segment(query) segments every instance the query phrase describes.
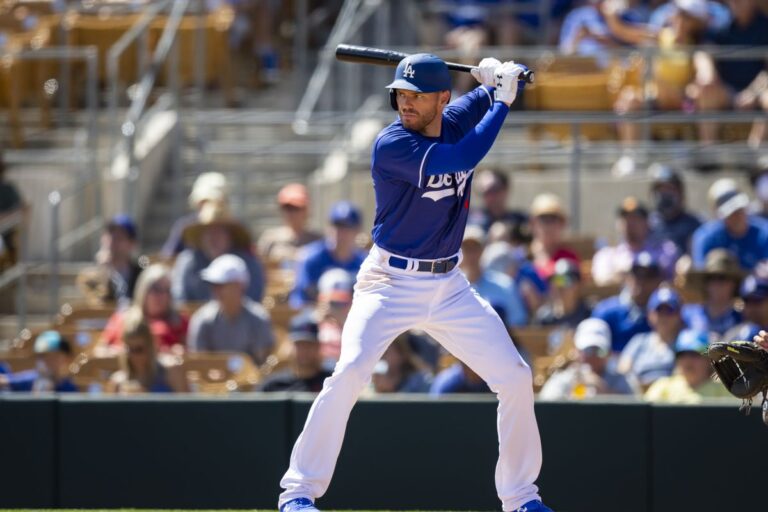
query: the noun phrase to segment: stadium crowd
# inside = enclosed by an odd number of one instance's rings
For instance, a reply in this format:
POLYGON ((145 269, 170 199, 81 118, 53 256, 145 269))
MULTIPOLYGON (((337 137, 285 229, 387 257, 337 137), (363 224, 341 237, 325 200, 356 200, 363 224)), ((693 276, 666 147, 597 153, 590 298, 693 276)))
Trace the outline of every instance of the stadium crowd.
MULTIPOLYGON (((542 192, 524 210, 508 208, 512 184, 509 173, 488 169, 476 171, 475 186, 481 202, 473 207, 462 245, 461 269, 475 289, 497 311, 533 369, 541 399, 579 399, 604 394, 622 394, 656 401, 693 403, 725 392, 711 381, 704 351, 714 339, 749 339, 768 325, 768 162, 763 161, 750 172, 751 191, 742 190, 735 179, 719 179, 709 189, 710 212, 688 211, 682 172, 667 165, 653 164, 647 171, 653 180, 650 189, 615 205, 617 245, 583 249, 569 234, 569 217, 558 195, 542 192)), ((346 200, 331 206, 323 233, 309 229, 309 190, 301 183, 286 184, 276 197, 283 223, 253 239, 249 228, 230 213, 230 185, 220 172, 199 174, 189 197, 189 213, 176 221, 161 251, 144 258, 135 220, 125 215, 114 216, 104 227, 94 264, 77 279, 90 304, 114 309, 91 351, 119 359, 105 386, 86 390, 123 393, 195 391, 177 361, 185 354, 220 352, 244 354, 260 374, 257 391, 318 391, 340 354, 342 329, 354 295, 355 277, 370 244, 360 208, 346 200)), ((768 20, 765 3, 758 0, 671 0, 595 0, 584 2, 563 0, 550 3, 557 30, 550 36, 564 54, 593 57, 601 68, 610 66, 610 48, 656 47, 650 84, 624 82, 612 106, 620 115, 644 108, 650 100, 655 110, 707 111, 768 109, 768 71, 764 58, 723 58, 703 50, 690 54, 685 47, 698 44, 768 47, 768 20)), ((424 332, 412 331, 399 335, 376 366, 368 393, 489 393, 489 389, 470 368, 451 357, 424 332)), ((507 45, 539 42, 542 20, 530 10, 520 14, 505 7, 536 2, 456 1, 441 19, 448 27, 441 33, 447 45, 470 51, 487 44, 507 45)), ((80 348, 78 339, 50 329, 32 339, 38 369, 13 373, 0 362, 0 389, 46 391, 86 391, 76 383, 72 370, 80 348)), ((266 81, 279 80, 280 63, 270 35, 276 15, 273 2, 257 2, 259 13, 246 10, 247 2, 231 2, 238 14, 231 33, 233 47, 246 45, 260 60, 266 81), (265 24, 257 39, 244 39, 255 19, 265 24)), ((631 144, 640 138, 637 124, 621 123, 618 127, 619 142, 627 149, 614 167, 618 175, 638 172, 631 144)), ((18 193, 3 180, 0 166, 0 215, 22 207, 18 193)), ((718 139, 717 125, 702 122, 697 128, 699 140, 708 144, 718 139)), ((765 138, 765 121, 753 125, 748 139, 758 149, 765 138)), ((3 234, 0 255, 12 252, 12 239, 3 234)))
MULTIPOLYGON (((754 200, 730 177, 715 181, 709 191, 710 212, 703 216, 685 209, 685 185, 678 170, 655 163, 651 168, 650 206, 639 197, 626 197, 615 209, 618 243, 584 255, 567 234, 568 216, 556 194, 544 193, 534 198, 527 212, 507 208, 511 185, 508 175, 496 170, 481 170, 476 178, 480 204, 473 209, 463 242, 460 267, 477 292, 498 311, 532 368, 545 379, 539 381, 541 399, 578 399, 608 393, 642 396, 649 400, 696 402, 703 397, 724 396, 724 387, 713 385, 704 352, 713 339, 749 339, 768 326, 768 218, 757 186, 754 200), (525 343, 531 329, 546 333, 543 347, 525 343)), ((267 230, 253 242, 246 226, 229 214, 229 187, 223 175, 210 171, 199 176, 190 196, 191 213, 178 221, 153 263, 143 266, 138 262, 137 225, 126 215, 117 215, 105 225, 94 266, 83 271, 84 290, 90 301, 116 306, 93 350, 119 358, 119 366, 102 390, 110 393, 190 391, 191 387, 172 356, 200 352, 244 353, 263 374, 255 389, 317 391, 332 370, 341 349, 341 332, 354 295, 355 276, 370 240, 360 231, 364 221, 359 207, 345 200, 331 206, 323 234, 308 230, 309 192, 299 182, 284 186, 276 198, 284 224, 267 230), (270 279, 280 279, 291 286, 263 306, 270 279), (280 309, 288 312, 277 326, 269 314, 280 309)), ((424 392, 435 394, 490 391, 471 369, 452 358, 424 332, 409 331, 398 337, 376 366, 369 393, 424 392)), ((8 374, 0 382, 10 389, 78 391, 69 371, 78 347, 76 341, 52 329, 39 334, 33 342, 40 370, 8 374)), ((768 165, 753 174, 755 184, 768 177, 768 165)))

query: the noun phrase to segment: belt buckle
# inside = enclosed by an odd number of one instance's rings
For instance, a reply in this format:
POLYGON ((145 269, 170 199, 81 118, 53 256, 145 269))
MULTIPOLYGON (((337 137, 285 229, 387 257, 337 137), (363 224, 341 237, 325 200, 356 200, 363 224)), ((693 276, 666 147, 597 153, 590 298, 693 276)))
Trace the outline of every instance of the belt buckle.
POLYGON ((448 260, 434 260, 431 265, 431 273, 447 273, 448 260))

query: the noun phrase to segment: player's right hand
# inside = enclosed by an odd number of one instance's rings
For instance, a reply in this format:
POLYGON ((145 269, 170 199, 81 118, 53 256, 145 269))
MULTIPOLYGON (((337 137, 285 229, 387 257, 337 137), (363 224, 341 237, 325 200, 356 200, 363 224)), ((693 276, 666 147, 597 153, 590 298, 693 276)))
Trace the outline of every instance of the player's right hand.
POLYGON ((501 101, 509 106, 513 103, 517 95, 519 86, 519 76, 528 69, 524 65, 517 64, 513 61, 508 61, 496 68, 495 75, 495 84, 496 90, 495 92, 496 100, 501 101))
POLYGON ((480 61, 477 67, 473 68, 470 72, 473 77, 481 84, 487 87, 495 87, 495 73, 497 68, 503 64, 498 59, 492 58, 485 58, 480 61))

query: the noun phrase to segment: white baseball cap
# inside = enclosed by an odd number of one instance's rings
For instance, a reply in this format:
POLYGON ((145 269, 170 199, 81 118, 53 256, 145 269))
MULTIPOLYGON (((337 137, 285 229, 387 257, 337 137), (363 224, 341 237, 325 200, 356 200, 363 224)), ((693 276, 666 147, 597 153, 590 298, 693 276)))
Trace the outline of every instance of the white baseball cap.
POLYGON ((355 279, 354 275, 347 271, 339 268, 336 268, 325 271, 321 276, 318 282, 318 296, 331 300, 338 299, 345 300, 349 300, 352 296, 355 279))
POLYGON ((606 355, 610 353, 612 340, 610 328, 608 324, 603 320, 596 318, 588 318, 578 324, 574 337, 574 341, 575 347, 579 350, 584 350, 590 347, 598 347, 606 355))
POLYGON ((709 17, 709 12, 707 2, 707 0, 674 0, 675 6, 680 10, 693 17, 703 21, 707 21, 709 17))
POLYGON ((201 202, 206 200, 217 201, 225 201, 228 194, 228 185, 226 177, 222 174, 218 172, 204 172, 197 177, 192 188, 189 198, 189 203, 192 208, 196 208, 201 202))
POLYGON ((206 268, 201 271, 201 276, 204 281, 213 284, 217 284, 240 283, 246 286, 248 285, 250 278, 249 272, 245 263, 240 257, 230 254, 225 254, 212 261, 206 268))
POLYGON ((714 182, 709 189, 708 194, 714 210, 716 211, 718 218, 723 219, 727 218, 735 212, 748 206, 750 202, 748 196, 744 193, 733 179, 727 178, 723 178, 714 182))

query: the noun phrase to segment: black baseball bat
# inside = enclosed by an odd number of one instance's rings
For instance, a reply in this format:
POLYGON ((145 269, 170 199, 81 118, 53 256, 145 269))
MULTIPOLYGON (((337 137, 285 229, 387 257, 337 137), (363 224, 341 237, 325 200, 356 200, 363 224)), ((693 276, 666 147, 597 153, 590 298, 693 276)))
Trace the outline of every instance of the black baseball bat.
MULTIPOLYGON (((339 44, 336 49, 336 56, 337 60, 349 62, 367 63, 377 65, 395 66, 403 59, 409 56, 405 53, 384 49, 343 44, 339 44)), ((448 68, 455 71, 465 72, 469 72, 476 67, 474 66, 450 62, 446 62, 448 68)), ((528 70, 520 75, 520 80, 530 83, 534 83, 534 71, 528 70)))

